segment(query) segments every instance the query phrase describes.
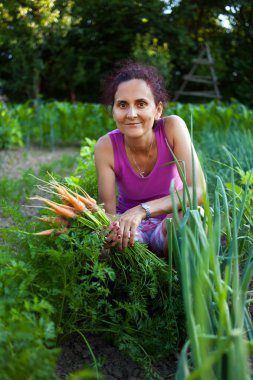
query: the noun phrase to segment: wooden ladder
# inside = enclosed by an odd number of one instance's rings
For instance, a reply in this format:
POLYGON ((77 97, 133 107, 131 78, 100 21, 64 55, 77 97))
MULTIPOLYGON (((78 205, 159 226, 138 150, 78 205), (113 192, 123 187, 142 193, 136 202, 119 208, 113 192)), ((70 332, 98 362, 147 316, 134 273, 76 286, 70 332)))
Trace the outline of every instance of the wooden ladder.
POLYGON ((199 54, 198 58, 192 60, 193 64, 194 64, 192 68, 188 74, 183 76, 184 81, 179 90, 175 94, 173 101, 177 101, 181 95, 193 96, 216 99, 221 99, 221 95, 218 86, 214 68, 214 60, 211 54, 210 48, 208 44, 209 43, 205 43, 205 47, 199 54), (202 83, 208 85, 213 85, 213 90, 195 91, 185 91, 186 86, 189 82, 202 83), (198 75, 194 74, 196 70, 199 65, 208 65, 210 70, 210 76, 198 75))

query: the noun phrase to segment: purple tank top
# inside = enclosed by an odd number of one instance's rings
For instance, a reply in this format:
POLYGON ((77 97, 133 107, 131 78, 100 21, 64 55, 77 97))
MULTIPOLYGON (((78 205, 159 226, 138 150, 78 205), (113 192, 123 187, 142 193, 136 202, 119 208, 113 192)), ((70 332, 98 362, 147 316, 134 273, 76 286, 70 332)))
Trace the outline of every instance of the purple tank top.
POLYGON ((174 162, 169 165, 163 166, 161 165, 174 161, 173 157, 166 143, 166 136, 163 125, 163 119, 159 119, 154 130, 157 145, 158 155, 156 163, 149 175, 143 178, 137 175, 133 169, 127 157, 124 142, 124 135, 117 129, 108 133, 112 143, 114 154, 114 168, 118 189, 118 196, 117 213, 121 213, 143 202, 146 202, 166 196, 170 193, 170 186, 172 179, 174 179, 177 190, 181 190, 183 187, 182 182, 175 163, 174 162))

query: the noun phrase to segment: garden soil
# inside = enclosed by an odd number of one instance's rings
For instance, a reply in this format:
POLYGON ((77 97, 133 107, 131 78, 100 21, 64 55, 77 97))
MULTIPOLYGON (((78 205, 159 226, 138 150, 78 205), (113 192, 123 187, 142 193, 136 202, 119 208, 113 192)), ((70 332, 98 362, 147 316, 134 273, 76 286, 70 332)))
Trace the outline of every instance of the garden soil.
MULTIPOLYGON (((102 375, 103 380, 140 380, 144 379, 144 372, 143 368, 132 360, 124 353, 106 341, 101 336, 90 333, 84 336, 96 358, 99 370, 102 375)), ((64 155, 79 155, 79 149, 74 147, 72 148, 58 148, 52 151, 34 148, 27 150, 20 149, 16 150, 0 151, 0 177, 19 178, 24 170, 32 169, 36 174, 42 164, 50 164, 58 160, 62 159, 64 155)), ((80 335, 74 334, 65 338, 60 344, 61 350, 57 365, 57 373, 60 379, 69 380, 69 374, 84 368, 90 368, 93 364, 92 357, 87 345, 80 335)), ((161 380, 173 379, 176 371, 178 359, 178 354, 170 356, 165 360, 154 365, 154 372, 159 376, 149 376, 150 378, 145 377, 146 380, 160 379, 161 380)), ((3 218, 0 208, 0 227, 7 227, 12 225, 12 220, 9 218, 3 218)), ((36 211, 32 208, 28 208, 23 211, 28 218, 34 216, 36 211)))

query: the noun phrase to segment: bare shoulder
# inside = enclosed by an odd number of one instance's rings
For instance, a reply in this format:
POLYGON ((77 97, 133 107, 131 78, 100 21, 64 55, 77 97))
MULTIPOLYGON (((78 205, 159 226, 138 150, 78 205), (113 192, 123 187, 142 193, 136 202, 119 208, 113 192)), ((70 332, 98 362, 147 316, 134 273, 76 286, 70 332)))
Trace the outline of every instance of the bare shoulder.
POLYGON ((111 143, 111 142, 108 134, 101 136, 97 141, 95 145, 95 150, 97 150, 101 148, 104 148, 112 144, 111 143))
POLYGON ((95 151, 95 159, 97 163, 99 162, 103 162, 104 164, 109 163, 109 165, 112 165, 113 161, 113 157, 114 157, 112 144, 109 135, 104 135, 98 139, 96 143, 94 153, 95 151))
POLYGON ((189 132, 186 124, 184 120, 180 117, 176 115, 172 115, 164 117, 164 126, 165 132, 169 141, 172 146, 174 146, 176 141, 179 139, 189 137, 189 132))
POLYGON ((95 155, 100 154, 98 153, 103 153, 103 152, 107 154, 109 153, 113 153, 113 149, 110 137, 108 136, 110 135, 105 135, 101 137, 97 140, 97 141, 95 145, 95 155))
POLYGON ((176 128, 187 129, 186 123, 185 122, 180 116, 176 115, 172 115, 164 117, 164 125, 166 129, 172 129, 176 128))

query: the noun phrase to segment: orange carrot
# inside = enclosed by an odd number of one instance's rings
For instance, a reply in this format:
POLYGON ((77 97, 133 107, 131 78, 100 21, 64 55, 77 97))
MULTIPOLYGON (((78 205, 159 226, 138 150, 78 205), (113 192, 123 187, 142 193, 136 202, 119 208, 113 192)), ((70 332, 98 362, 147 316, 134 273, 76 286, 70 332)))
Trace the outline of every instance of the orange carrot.
POLYGON ((34 233, 31 235, 44 236, 49 236, 56 230, 52 229, 48 229, 50 230, 39 231, 41 232, 34 233))
POLYGON ((95 203, 93 202, 88 198, 86 198, 76 193, 74 193, 79 200, 83 203, 84 203, 86 207, 90 210, 94 212, 96 212, 98 209, 96 205, 96 200, 95 203))
POLYGON ((67 225, 68 223, 68 221, 66 219, 58 217, 39 217, 38 219, 44 222, 49 223, 55 223, 67 225))
POLYGON ((62 207, 68 210, 70 210, 74 211, 73 207, 72 207, 69 205, 65 204, 61 204, 54 202, 52 203, 54 203, 61 206, 62 207))
POLYGON ((73 206, 76 211, 83 212, 87 210, 85 204, 80 200, 76 198, 70 194, 68 194, 68 202, 73 206))
POLYGON ((80 200, 84 202, 88 199, 92 204, 96 204, 97 203, 95 199, 94 200, 91 196, 90 197, 88 193, 85 193, 85 197, 76 193, 74 193, 80 200))
POLYGON ((53 234, 54 232, 57 235, 63 234, 63 233, 67 232, 67 228, 66 228, 59 230, 51 229, 42 231, 35 233, 31 234, 33 235, 40 236, 49 236, 53 234))
POLYGON ((56 203, 57 202, 49 201, 48 199, 41 197, 37 196, 29 199, 36 199, 41 201, 45 203, 51 207, 50 210, 63 217, 68 218, 73 218, 77 216, 77 215, 74 210, 74 209, 68 206, 56 203))
POLYGON ((86 209, 85 205, 80 199, 76 198, 67 191, 64 187, 60 186, 56 186, 55 188, 62 197, 73 206, 75 210, 79 212, 83 212, 87 210, 86 209))
POLYGON ((59 194, 60 194, 62 198, 65 205, 70 206, 69 202, 66 195, 66 190, 61 186, 54 186, 58 193, 59 194))
POLYGON ((55 188, 60 195, 64 198, 66 197, 66 191, 63 187, 59 185, 60 186, 55 186, 55 188))
POLYGON ((45 208, 47 209, 59 216, 67 219, 74 218, 78 215, 77 214, 72 212, 73 211, 68 212, 70 211, 64 209, 64 208, 59 209, 47 207, 45 208))
POLYGON ((73 212, 71 209, 67 209, 63 207, 60 205, 56 204, 52 204, 50 210, 54 212, 54 213, 67 219, 72 218, 78 217, 77 216, 77 215, 74 210, 73 212))
POLYGON ((60 194, 63 199, 66 203, 69 203, 69 199, 67 190, 62 186, 58 185, 60 186, 54 186, 58 193, 59 194, 60 194))

